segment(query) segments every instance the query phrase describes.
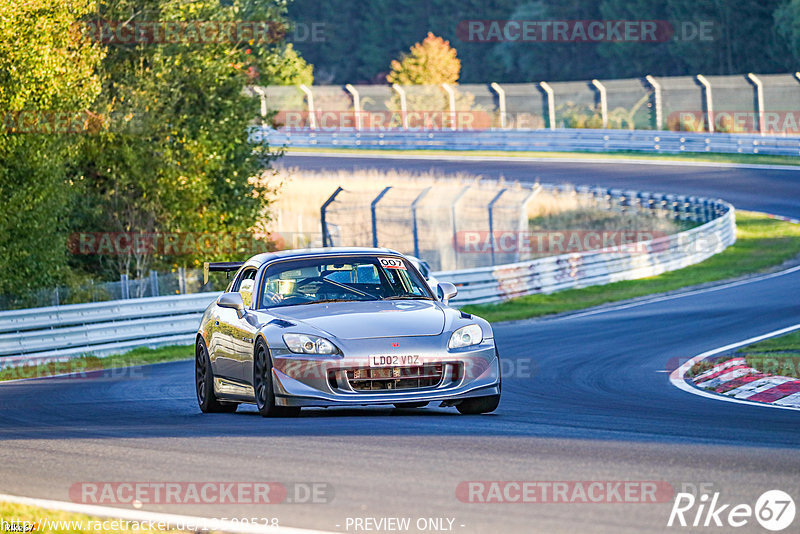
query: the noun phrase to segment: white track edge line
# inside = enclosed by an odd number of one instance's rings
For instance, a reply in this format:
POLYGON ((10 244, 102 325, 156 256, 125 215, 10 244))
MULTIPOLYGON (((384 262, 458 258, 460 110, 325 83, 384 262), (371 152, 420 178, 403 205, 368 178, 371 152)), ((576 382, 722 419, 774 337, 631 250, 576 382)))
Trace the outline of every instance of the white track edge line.
POLYGON ((498 156, 459 154, 443 154, 439 155, 390 153, 374 152, 360 154, 356 152, 307 152, 303 151, 295 152, 288 150, 286 156, 301 156, 372 159, 409 159, 426 160, 490 162, 488 161, 525 162, 588 163, 612 164, 616 163, 625 164, 678 166, 689 166, 719 168, 733 168, 761 170, 800 171, 800 166, 717 162, 703 161, 655 160, 628 158, 572 158, 565 156, 543 157, 511 156, 496 155, 498 156))
POLYGON ((692 358, 673 371, 670 375, 669 379, 672 385, 684 391, 700 396, 717 400, 766 407, 777 408, 796 411, 800 411, 798 407, 776 405, 771 403, 764 403, 742 399, 737 399, 719 394, 709 392, 693 386, 687 383, 685 377, 686 372, 696 363, 717 354, 766 339, 774 337, 800 329, 800 323, 794 325, 720 347, 702 353, 692 358))
POLYGON ((334 531, 321 531, 290 527, 244 524, 227 520, 217 520, 210 518, 163 513, 67 502, 0 494, 0 501, 33 506, 42 508, 96 516, 142 522, 147 521, 166 523, 172 527, 183 524, 201 525, 232 533, 253 534, 330 534, 334 531))
POLYGON ((800 271, 800 266, 796 266, 785 270, 758 276, 705 288, 698 289, 669 295, 664 295, 650 298, 646 298, 635 302, 580 312, 553 319, 554 320, 564 320, 617 311, 680 298, 723 290, 748 284, 755 283, 790 274, 800 271))

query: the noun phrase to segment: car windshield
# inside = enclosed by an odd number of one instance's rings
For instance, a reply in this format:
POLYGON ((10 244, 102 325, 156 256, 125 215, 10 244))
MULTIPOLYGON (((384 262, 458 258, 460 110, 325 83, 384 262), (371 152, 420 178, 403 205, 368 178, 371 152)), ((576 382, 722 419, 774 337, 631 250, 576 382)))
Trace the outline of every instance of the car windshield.
POLYGON ((278 307, 340 301, 357 301, 433 299, 425 283, 404 259, 396 256, 360 256, 326 257, 320 257, 281 261, 267 267, 263 278, 260 305, 262 309, 278 307))

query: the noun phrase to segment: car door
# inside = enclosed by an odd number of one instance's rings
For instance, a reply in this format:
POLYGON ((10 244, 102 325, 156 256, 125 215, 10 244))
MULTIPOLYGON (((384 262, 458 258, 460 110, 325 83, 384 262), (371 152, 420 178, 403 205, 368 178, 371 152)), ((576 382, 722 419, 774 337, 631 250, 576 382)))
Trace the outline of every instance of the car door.
MULTIPOLYGON (((217 307, 217 314, 215 324, 216 334, 214 371, 216 376, 241 381, 243 377, 242 368, 242 357, 246 350, 252 351, 252 342, 249 343, 249 349, 246 349, 248 336, 244 331, 249 325, 243 317, 241 319, 235 309, 217 307)), ((253 284, 257 269, 254 267, 244 269, 238 273, 230 288, 230 292, 239 292, 242 296, 246 309, 251 304, 253 284)))

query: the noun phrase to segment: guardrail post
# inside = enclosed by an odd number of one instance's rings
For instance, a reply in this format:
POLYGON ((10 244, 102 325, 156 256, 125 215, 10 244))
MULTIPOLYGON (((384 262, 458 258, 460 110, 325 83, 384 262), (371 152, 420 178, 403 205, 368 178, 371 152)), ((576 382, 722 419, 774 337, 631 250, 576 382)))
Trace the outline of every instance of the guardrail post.
POLYGON ((376 213, 376 207, 379 202, 383 197, 393 186, 388 186, 382 190, 371 203, 370 207, 371 213, 372 230, 373 242, 373 247, 377 248, 379 246, 377 222, 376 213))
POLYGON ((555 117, 555 113, 554 92, 551 86, 547 82, 543 81, 538 84, 544 92, 546 96, 546 104, 548 124, 549 129, 556 129, 555 117))
POLYGON ((361 112, 360 105, 360 96, 358 92, 352 84, 346 84, 345 89, 352 95, 355 117, 355 130, 361 130, 362 122, 361 112))
POLYGON ((501 189, 489 203, 488 208, 489 235, 490 241, 491 265, 495 265, 495 238, 494 234, 493 211, 494 205, 507 190, 506 188, 501 189))
POLYGON ((329 246, 330 236, 328 232, 326 218, 326 211, 328 206, 334 201, 336 197, 343 189, 342 187, 337 187, 333 194, 323 204, 320 209, 321 221, 322 243, 322 247, 326 247, 329 246))
POLYGON ((441 85, 448 95, 450 115, 451 125, 451 130, 458 130, 456 110, 455 91, 450 85, 446 83, 442 83, 441 85))
POLYGON ((129 295, 128 274, 121 274, 120 277, 121 299, 130 299, 129 295))
POLYGON ((409 130, 408 121, 408 114, 406 92, 401 86, 397 84, 393 84, 392 87, 399 96, 400 100, 401 114, 401 118, 402 126, 403 130, 409 130))
POLYGON ((600 99, 600 104, 602 124, 603 129, 608 128, 608 115, 607 96, 607 92, 605 87, 598 79, 593 79, 591 82, 592 84, 598 91, 600 99))
POLYGON ((432 188, 432 185, 422 190, 422 192, 413 200, 411 207, 412 212, 413 234, 413 240, 414 256, 420 259, 419 240, 418 232, 417 209, 418 204, 432 188))
POLYGON ((179 294, 186 294, 187 292, 186 282, 185 267, 178 267, 178 276, 179 294))
POLYGON ((305 93, 307 102, 307 108, 309 115, 309 126, 311 130, 316 130, 317 128, 313 95, 312 91, 305 84, 300 84, 299 88, 305 93))
POLYGON ((661 130, 663 121, 662 96, 662 87, 652 75, 647 75, 645 79, 653 90, 652 97, 653 95, 652 101, 654 125, 654 129, 661 130))
POLYGON ((159 296, 158 273, 154 270, 150 270, 150 278, 151 292, 153 297, 159 296))
POLYGON ((505 130, 506 126, 506 97, 505 92, 499 84, 493 81, 490 85, 493 90, 494 90, 498 97, 498 105, 500 116, 500 128, 505 130))
POLYGON ((715 132, 714 123, 712 92, 711 83, 701 74, 697 74, 696 77, 697 81, 703 86, 704 90, 705 113, 707 122, 708 132, 711 133, 715 132))
POLYGON ((761 135, 765 135, 764 124, 764 107, 763 84, 761 80, 753 73, 748 73, 747 76, 748 80, 753 84, 755 91, 755 103, 757 123, 757 127, 758 131, 761 135))

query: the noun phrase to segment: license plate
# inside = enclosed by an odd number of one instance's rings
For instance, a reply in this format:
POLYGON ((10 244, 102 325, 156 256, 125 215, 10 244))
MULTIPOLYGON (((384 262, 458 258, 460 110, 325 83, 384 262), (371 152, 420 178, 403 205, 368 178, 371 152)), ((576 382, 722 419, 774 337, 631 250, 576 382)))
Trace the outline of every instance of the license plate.
POLYGON ((371 367, 387 367, 410 366, 421 365, 422 363, 419 355, 371 355, 369 361, 371 367))

